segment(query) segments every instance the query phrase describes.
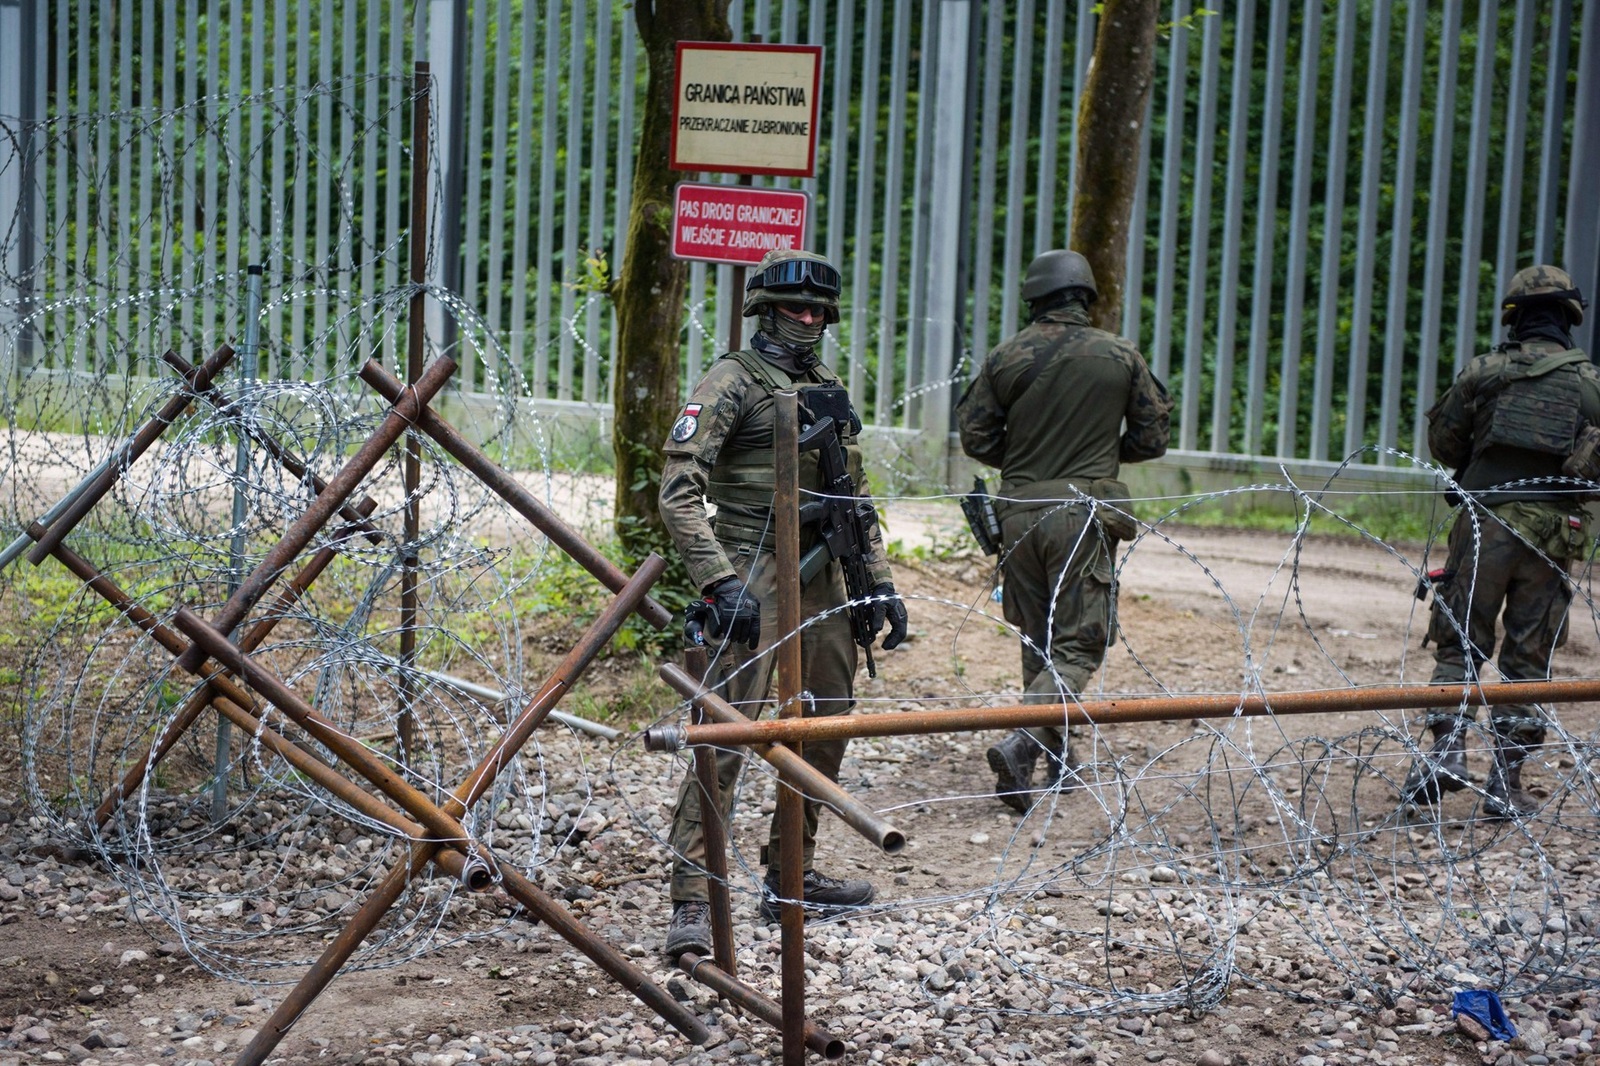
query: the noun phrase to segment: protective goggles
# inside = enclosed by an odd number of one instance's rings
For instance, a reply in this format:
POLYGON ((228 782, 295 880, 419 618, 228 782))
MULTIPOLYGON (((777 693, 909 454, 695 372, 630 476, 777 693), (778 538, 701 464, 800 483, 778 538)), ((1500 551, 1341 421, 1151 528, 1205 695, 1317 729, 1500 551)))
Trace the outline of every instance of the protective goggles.
POLYGON ((827 295, 837 296, 841 290, 841 280, 839 272, 829 264, 809 259, 794 259, 777 262, 750 276, 747 282, 747 291, 758 289, 777 290, 809 288, 827 295))

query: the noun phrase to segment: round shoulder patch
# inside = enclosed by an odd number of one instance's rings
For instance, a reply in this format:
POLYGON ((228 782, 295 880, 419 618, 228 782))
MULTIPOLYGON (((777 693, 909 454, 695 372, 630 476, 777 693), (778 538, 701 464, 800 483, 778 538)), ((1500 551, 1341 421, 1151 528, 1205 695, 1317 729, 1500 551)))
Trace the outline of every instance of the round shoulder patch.
POLYGON ((698 420, 696 416, 684 413, 674 424, 670 434, 671 441, 678 443, 686 442, 694 436, 698 428, 698 420))

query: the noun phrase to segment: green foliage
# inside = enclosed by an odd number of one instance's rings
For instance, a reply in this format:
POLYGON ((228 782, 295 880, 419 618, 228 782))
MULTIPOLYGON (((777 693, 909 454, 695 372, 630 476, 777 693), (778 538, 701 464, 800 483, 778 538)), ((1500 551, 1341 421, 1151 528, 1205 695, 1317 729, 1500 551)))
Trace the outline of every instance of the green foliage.
MULTIPOLYGON (((1354 538, 1370 537, 1392 544, 1400 543, 1419 544, 1435 539, 1450 510, 1441 501, 1419 507, 1415 493, 1389 494, 1361 494, 1337 500, 1325 500, 1310 509, 1307 531, 1313 534, 1354 538)), ((1307 523, 1307 510, 1296 507, 1297 498, 1287 493, 1275 496, 1253 492, 1242 498, 1221 497, 1214 506, 1203 505, 1186 508, 1176 513, 1156 512, 1148 503, 1135 507, 1139 517, 1146 522, 1161 522, 1164 526, 1241 529, 1290 535, 1307 523)))

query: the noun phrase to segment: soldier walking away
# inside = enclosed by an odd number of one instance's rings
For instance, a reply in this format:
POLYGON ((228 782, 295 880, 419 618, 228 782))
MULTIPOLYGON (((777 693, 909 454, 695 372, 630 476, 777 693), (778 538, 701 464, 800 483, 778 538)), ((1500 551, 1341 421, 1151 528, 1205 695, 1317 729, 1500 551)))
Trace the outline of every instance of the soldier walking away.
MULTIPOLYGON (((882 648, 892 649, 907 637, 907 613, 894 585, 862 470, 858 437, 862 426, 837 378, 816 354, 826 325, 839 320, 840 275, 822 255, 788 249, 767 254, 748 281, 742 313, 760 322, 748 349, 727 353, 714 363, 694 389, 667 442, 658 508, 704 600, 688 611, 686 638, 708 644, 714 658, 708 684, 746 715, 757 718, 770 699, 777 628, 774 522, 775 391, 799 391, 802 427, 825 432, 821 448, 801 452, 803 618, 816 620, 799 634, 807 715, 838 715, 852 708, 858 650, 866 650, 887 623, 882 648), (853 522, 854 547, 833 558, 828 551, 853 522), (804 524, 809 511, 824 511, 830 503, 839 509, 823 522, 804 524), (847 596, 847 574, 864 585, 854 597, 847 596), (838 609, 858 596, 862 601, 852 610, 838 609), (707 502, 716 505, 715 518, 707 519, 707 502)), ((680 785, 671 828, 673 912, 663 951, 671 958, 688 951, 712 954, 700 790, 692 771, 680 785)), ((809 913, 831 913, 868 904, 875 896, 869 881, 832 878, 812 868, 819 804, 809 801, 804 806, 804 902, 809 913)), ((779 911, 778 820, 774 815, 762 859, 767 867, 761 914, 775 922, 779 911)), ((846 741, 806 742, 803 757, 832 780, 837 780, 846 741)), ((724 817, 729 814, 742 759, 738 752, 722 752, 716 759, 724 817)))
MULTIPOLYGON (((1030 324, 990 354, 957 406, 961 442, 966 455, 1001 470, 1001 488, 995 502, 1002 526, 1003 616, 1020 630, 1025 703, 1062 703, 1083 689, 1116 636, 1114 562, 1119 541, 1134 535, 1126 485, 1117 479, 1121 463, 1155 459, 1167 451, 1171 402, 1132 342, 1090 326, 1089 307, 1098 295, 1090 264, 1076 251, 1055 250, 1043 253, 1030 264, 1020 292, 1029 305, 1030 324)), ((1068 738, 1059 726, 1017 730, 986 752, 1000 800, 1025 813, 1039 794, 1032 779, 1041 754, 1048 768, 1040 790, 1055 787, 1075 766, 1068 738)))
MULTIPOLYGON (((1462 505, 1449 536, 1447 566, 1437 581, 1427 637, 1435 645, 1434 683, 1477 682, 1482 665, 1494 654, 1497 616, 1505 629, 1496 666, 1505 681, 1548 679, 1554 650, 1564 641, 1573 562, 1591 550, 1591 530, 1579 482, 1596 480, 1594 445, 1600 423, 1600 372, 1574 344, 1570 329, 1581 322, 1586 304, 1567 273, 1551 265, 1527 267, 1512 278, 1502 304, 1502 324, 1509 327, 1505 344, 1472 360, 1429 413, 1429 445, 1437 460, 1454 467, 1462 505)), ((1483 809, 1494 818, 1517 818, 1538 806, 1523 784, 1522 765, 1545 736, 1545 720, 1539 705, 1495 705, 1490 713, 1495 759, 1484 789, 1483 809)), ((1469 784, 1465 741, 1476 707, 1430 714, 1431 748, 1415 761, 1402 787, 1402 802, 1430 803, 1469 784)))

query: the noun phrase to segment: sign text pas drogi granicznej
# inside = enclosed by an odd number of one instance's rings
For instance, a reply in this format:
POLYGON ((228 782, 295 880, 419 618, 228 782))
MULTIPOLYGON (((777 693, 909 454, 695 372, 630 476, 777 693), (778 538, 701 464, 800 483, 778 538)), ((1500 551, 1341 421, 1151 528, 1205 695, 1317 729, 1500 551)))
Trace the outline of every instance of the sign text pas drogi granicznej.
POLYGON ((678 42, 670 166, 676 170, 724 173, 811 176, 814 170, 822 50, 819 46, 678 42))
POLYGON ((803 247, 809 198, 803 191, 757 188, 740 185, 715 185, 684 182, 675 187, 672 253, 676 258, 754 266, 768 251, 803 247))

